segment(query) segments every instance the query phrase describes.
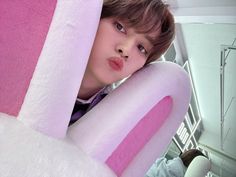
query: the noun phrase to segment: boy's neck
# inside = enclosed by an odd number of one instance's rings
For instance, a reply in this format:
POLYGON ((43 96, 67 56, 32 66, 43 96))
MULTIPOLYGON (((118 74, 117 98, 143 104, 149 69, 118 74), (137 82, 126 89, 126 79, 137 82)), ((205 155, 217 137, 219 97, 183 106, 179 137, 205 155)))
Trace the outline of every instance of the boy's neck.
POLYGON ((86 100, 90 98, 100 90, 101 89, 97 89, 89 88, 91 89, 87 88, 83 88, 81 84, 81 87, 78 94, 78 98, 86 100))
POLYGON ((85 76, 84 77, 81 84, 79 92, 77 97, 81 99, 88 99, 92 97, 92 96, 98 92, 103 88, 105 87, 105 85, 99 84, 94 81, 92 80, 94 79, 85 76))

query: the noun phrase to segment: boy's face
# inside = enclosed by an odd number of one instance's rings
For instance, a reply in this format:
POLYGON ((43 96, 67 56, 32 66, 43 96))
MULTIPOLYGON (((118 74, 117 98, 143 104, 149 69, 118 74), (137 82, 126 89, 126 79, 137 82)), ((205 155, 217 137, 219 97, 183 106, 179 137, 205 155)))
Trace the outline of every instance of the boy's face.
POLYGON ((107 85, 122 79, 132 74, 139 69, 143 67, 148 57, 150 51, 153 46, 150 40, 150 36, 143 34, 137 33, 134 28, 128 28, 125 23, 121 21, 114 18, 105 18, 100 20, 100 21, 97 33, 90 56, 87 67, 86 72, 93 76, 96 81, 103 85, 107 85))

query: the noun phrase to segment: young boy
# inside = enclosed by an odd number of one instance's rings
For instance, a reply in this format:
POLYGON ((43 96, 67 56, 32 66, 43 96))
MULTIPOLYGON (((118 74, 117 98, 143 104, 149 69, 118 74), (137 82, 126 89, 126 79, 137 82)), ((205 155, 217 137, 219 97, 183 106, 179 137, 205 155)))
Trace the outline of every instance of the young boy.
POLYGON ((147 64, 159 58, 169 47, 174 37, 174 22, 173 17, 169 11, 167 5, 160 0, 105 0, 103 6, 101 17, 96 36, 91 52, 85 73, 82 82, 78 95, 78 98, 75 105, 70 123, 71 125, 73 123, 94 106, 109 92, 109 85, 129 76, 147 64))

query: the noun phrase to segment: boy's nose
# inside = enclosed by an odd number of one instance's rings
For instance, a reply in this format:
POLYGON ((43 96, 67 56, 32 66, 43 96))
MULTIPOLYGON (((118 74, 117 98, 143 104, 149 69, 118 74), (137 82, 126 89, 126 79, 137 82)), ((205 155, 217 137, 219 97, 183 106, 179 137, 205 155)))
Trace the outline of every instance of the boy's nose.
POLYGON ((118 49, 118 54, 119 52, 120 56, 126 59, 128 59, 128 53, 124 53, 126 52, 122 49, 118 49))
POLYGON ((121 43, 116 46, 116 50, 119 54, 120 56, 127 60, 129 58, 132 46, 132 43, 131 42, 127 40, 128 41, 123 41, 123 43, 121 43))

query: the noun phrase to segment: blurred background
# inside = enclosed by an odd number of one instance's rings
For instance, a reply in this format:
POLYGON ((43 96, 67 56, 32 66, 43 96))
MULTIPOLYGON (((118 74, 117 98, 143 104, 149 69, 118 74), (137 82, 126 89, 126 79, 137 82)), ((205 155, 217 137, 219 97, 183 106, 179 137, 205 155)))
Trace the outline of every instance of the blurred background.
POLYGON ((174 62, 185 68, 191 78, 192 86, 192 97, 189 109, 184 121, 179 128, 165 155, 169 159, 178 156, 180 152, 193 148, 201 149, 204 154, 208 156, 212 163, 211 171, 208 174, 209 177, 236 177, 236 84, 236 0, 168 0, 166 1, 170 6, 171 10, 175 17, 176 27, 176 37, 173 44, 161 59, 174 62))

